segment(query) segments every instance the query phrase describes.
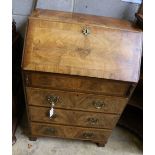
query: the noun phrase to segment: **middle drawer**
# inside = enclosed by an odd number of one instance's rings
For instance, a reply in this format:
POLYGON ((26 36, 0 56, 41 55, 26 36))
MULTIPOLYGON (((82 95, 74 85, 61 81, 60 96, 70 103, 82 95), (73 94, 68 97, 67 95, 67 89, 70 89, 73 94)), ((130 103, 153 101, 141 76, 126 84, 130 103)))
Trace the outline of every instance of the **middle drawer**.
POLYGON ((119 118, 119 115, 106 114, 100 113, 86 112, 69 110, 55 109, 53 110, 55 111, 53 117, 49 118, 49 112, 50 108, 41 107, 29 106, 30 117, 31 121, 41 122, 46 123, 50 123, 68 125, 78 126, 89 127, 101 128, 112 129, 115 125, 119 118))

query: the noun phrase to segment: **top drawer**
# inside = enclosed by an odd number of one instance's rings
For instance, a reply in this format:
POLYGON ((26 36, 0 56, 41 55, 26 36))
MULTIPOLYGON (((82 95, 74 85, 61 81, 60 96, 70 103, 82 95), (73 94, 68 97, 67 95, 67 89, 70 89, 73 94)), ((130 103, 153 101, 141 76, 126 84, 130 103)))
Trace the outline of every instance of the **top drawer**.
POLYGON ((25 75, 25 81, 27 86, 35 87, 48 88, 59 90, 75 91, 80 92, 89 93, 104 94, 109 95, 122 96, 126 97, 130 91, 131 89, 131 84, 126 82, 120 82, 109 80, 100 79, 94 78, 83 77, 77 76, 72 76, 60 74, 41 73, 39 72, 26 72, 25 75))

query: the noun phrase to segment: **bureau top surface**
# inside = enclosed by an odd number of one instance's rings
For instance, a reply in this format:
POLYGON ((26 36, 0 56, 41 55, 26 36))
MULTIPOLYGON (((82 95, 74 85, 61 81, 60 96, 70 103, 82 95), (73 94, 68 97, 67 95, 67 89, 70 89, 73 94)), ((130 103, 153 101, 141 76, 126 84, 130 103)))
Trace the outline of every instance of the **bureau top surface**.
POLYGON ((46 72, 66 74, 84 76, 101 78, 133 82, 137 82, 139 78, 140 62, 141 58, 142 38, 142 32, 138 29, 133 27, 131 23, 127 21, 119 20, 106 17, 87 15, 86 14, 70 13, 58 11, 40 10, 40 9, 33 12, 29 19, 28 23, 23 56, 22 67, 25 70, 37 71, 46 72))

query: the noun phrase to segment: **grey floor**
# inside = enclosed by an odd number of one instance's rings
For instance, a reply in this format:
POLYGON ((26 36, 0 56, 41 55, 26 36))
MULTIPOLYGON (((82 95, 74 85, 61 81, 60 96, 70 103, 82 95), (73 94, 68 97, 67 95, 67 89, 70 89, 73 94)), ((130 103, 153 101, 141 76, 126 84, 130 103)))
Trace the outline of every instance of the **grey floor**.
POLYGON ((119 127, 115 127, 109 140, 105 147, 98 147, 93 143, 74 140, 69 140, 53 138, 38 138, 37 141, 33 142, 34 141, 29 141, 27 137, 23 134, 23 133, 19 126, 16 132, 17 142, 13 145, 12 150, 12 154, 15 155, 142 155, 142 142, 134 135, 127 130, 123 128, 119 127))

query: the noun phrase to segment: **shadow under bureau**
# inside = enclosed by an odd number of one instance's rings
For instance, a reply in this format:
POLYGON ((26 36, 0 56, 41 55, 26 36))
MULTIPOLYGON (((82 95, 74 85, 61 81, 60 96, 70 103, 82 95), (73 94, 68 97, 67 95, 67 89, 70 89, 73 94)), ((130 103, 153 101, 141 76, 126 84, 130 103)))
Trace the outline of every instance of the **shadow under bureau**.
POLYGON ((142 32, 131 23, 127 21, 98 16, 88 15, 76 13, 72 13, 57 11, 53 11, 37 9, 33 12, 28 21, 22 64, 24 89, 30 133, 29 138, 34 141, 38 136, 43 136, 65 138, 85 140, 93 141, 100 146, 104 146, 124 109, 139 79, 139 75, 142 43, 142 32))

